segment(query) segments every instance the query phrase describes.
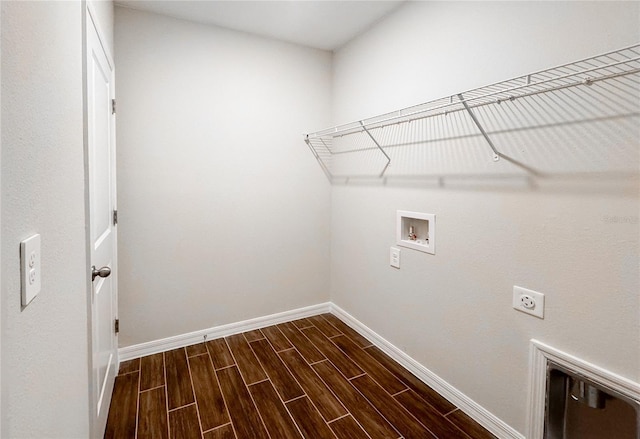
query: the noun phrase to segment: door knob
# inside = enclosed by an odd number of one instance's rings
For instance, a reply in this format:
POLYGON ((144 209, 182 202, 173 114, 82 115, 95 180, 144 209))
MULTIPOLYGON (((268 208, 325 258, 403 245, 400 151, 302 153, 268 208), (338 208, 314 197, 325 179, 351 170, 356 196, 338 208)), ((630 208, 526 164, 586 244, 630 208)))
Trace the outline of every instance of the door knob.
POLYGON ((96 277, 100 277, 104 278, 108 277, 111 273, 111 269, 108 267, 103 267, 99 269, 98 269, 94 266, 92 266, 92 282, 96 277))

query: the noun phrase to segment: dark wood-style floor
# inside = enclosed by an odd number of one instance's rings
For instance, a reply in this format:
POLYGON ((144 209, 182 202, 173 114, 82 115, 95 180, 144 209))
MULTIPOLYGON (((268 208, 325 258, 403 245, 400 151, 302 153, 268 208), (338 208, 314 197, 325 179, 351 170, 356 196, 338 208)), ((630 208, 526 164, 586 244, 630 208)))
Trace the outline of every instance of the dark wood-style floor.
POLYGON ((202 438, 206 439, 365 438, 397 438, 486 439, 495 437, 332 314, 324 314, 144 357, 121 364, 111 403, 105 438, 202 438))

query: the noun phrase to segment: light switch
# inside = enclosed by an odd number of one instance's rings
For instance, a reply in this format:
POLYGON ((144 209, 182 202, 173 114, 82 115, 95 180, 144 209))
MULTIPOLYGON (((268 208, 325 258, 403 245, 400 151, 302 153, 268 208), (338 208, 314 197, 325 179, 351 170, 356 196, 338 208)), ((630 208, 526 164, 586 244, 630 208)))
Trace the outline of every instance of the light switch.
POLYGON ((20 243, 21 273, 21 300, 22 306, 27 306, 41 290, 41 240, 39 234, 35 234, 20 243))
POLYGON ((400 249, 391 247, 390 250, 390 264, 391 266, 396 268, 400 268, 400 249))

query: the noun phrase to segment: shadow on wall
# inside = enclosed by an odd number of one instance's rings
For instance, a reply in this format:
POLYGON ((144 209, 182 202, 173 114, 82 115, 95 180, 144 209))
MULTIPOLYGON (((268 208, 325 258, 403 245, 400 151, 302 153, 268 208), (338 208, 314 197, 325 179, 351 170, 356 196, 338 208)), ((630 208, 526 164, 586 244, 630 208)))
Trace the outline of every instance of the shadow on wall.
POLYGON ((305 139, 331 182, 340 185, 397 185, 440 188, 545 190, 597 193, 637 193, 640 159, 640 45, 611 53, 484 87, 395 112, 311 134, 305 139))

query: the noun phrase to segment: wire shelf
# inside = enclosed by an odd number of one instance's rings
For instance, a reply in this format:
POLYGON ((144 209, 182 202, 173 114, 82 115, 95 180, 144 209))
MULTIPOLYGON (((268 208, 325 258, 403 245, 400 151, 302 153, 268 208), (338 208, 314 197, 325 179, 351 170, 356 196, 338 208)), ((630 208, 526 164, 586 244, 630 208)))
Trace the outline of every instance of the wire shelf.
POLYGON ((474 173, 517 172, 531 174, 585 172, 638 171, 638 147, 640 140, 640 43, 622 49, 511 79, 363 120, 341 125, 306 135, 305 140, 331 181, 355 177, 417 176, 474 173), (486 166, 489 160, 494 166, 486 166))

